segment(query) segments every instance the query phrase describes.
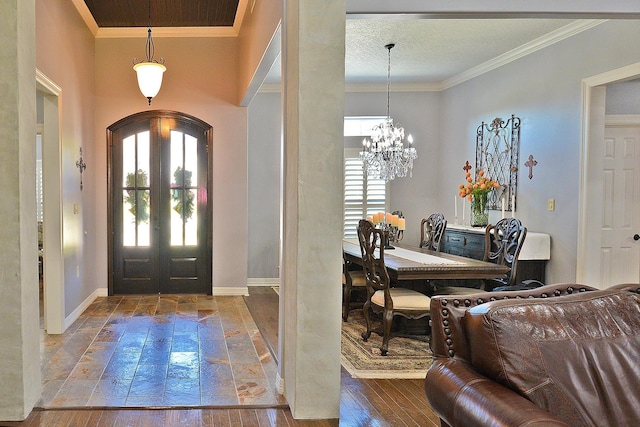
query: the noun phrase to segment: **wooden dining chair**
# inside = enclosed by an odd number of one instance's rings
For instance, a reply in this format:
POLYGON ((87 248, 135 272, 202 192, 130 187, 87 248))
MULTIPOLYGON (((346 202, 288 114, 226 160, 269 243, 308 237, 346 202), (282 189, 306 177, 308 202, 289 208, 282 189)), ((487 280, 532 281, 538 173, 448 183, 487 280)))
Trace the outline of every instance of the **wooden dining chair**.
POLYGON ((446 229, 447 221, 442 213, 433 213, 427 218, 421 220, 421 227, 420 247, 433 250, 439 253, 442 239, 446 229))
POLYGON ((527 230, 517 218, 505 218, 497 222, 495 226, 488 225, 485 234, 485 250, 484 261, 491 262, 511 268, 504 277, 493 279, 485 279, 485 290, 491 290, 496 287, 511 286, 515 284, 519 254, 526 238, 527 230))
POLYGON ((493 263, 509 267, 509 271, 502 277, 493 279, 484 279, 479 282, 479 288, 457 286, 441 287, 434 292, 439 295, 462 295, 475 293, 485 291, 490 291, 497 287, 512 287, 515 283, 517 270, 518 258, 526 237, 527 230, 517 218, 503 218, 494 225, 489 224, 486 228, 485 233, 485 242, 484 261, 493 263))
POLYGON ((342 279, 343 293, 342 316, 344 322, 348 322, 348 315, 351 310, 363 307, 363 298, 361 297, 359 301, 352 300, 353 294, 359 291, 366 292, 366 282, 364 272, 362 269, 352 269, 352 263, 346 259, 343 250, 343 270, 342 279))
POLYGON ((361 334, 364 341, 368 340, 372 332, 376 332, 382 336, 381 355, 387 356, 392 323, 394 316, 400 316, 410 319, 419 319, 430 315, 430 298, 417 291, 399 287, 390 287, 390 279, 384 261, 384 248, 385 236, 382 230, 375 228, 373 223, 366 219, 359 221, 358 229, 358 237, 360 245, 367 288, 367 299, 364 305, 363 309, 367 330, 361 334), (382 314, 382 321, 381 330, 372 330, 371 311, 382 314))

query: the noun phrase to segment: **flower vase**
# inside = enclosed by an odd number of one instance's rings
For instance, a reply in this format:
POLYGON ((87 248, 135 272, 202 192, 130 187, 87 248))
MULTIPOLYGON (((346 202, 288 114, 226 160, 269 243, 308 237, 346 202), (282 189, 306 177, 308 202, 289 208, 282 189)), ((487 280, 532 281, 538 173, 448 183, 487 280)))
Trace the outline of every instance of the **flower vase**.
POLYGON ((488 218, 487 199, 486 195, 476 195, 473 199, 471 203, 471 227, 486 227, 488 224, 488 218))

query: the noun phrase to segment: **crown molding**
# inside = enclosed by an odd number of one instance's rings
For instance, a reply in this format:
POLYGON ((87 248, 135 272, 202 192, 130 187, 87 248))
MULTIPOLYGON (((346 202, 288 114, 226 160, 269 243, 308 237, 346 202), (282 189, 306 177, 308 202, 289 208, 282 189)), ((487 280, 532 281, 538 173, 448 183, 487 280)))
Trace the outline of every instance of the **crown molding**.
POLYGON ((46 89, 51 93, 58 96, 62 93, 62 88, 58 85, 41 71, 36 68, 36 82, 46 89))
MULTIPOLYGON (((182 38, 215 37, 237 37, 237 31, 232 27, 152 27, 152 32, 153 38, 182 38)), ((148 28, 144 27, 110 27, 108 28, 99 28, 95 36, 96 39, 131 38, 147 38, 147 32, 148 28)))
POLYGON ((99 28, 96 22, 86 4, 83 0, 71 0, 76 9, 87 26, 95 38, 99 28))
POLYGON ((558 42, 608 21, 601 19, 578 20, 534 40, 484 63, 474 67, 448 79, 441 82, 441 90, 445 90, 500 67, 558 42))

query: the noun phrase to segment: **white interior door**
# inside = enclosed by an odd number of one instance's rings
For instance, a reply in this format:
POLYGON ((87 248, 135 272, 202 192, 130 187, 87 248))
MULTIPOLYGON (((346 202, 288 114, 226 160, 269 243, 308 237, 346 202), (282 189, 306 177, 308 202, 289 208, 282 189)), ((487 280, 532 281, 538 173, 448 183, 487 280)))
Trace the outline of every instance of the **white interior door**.
POLYGON ((606 287, 620 283, 640 283, 640 117, 636 116, 638 123, 633 120, 624 120, 620 123, 606 126, 602 150, 602 172, 604 188, 604 196, 601 201, 602 211, 600 259, 601 285, 606 287), (633 237, 638 236, 638 241, 633 237))

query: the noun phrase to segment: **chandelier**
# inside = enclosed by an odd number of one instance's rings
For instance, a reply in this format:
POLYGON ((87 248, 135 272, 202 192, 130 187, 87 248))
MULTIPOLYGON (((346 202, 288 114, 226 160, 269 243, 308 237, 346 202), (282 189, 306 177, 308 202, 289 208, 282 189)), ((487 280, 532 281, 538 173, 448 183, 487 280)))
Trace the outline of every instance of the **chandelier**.
POLYGON ((404 177, 412 174, 413 162, 417 157, 416 149, 412 145, 413 139, 411 135, 407 135, 407 146, 403 142, 405 135, 404 129, 399 125, 395 126, 390 114, 390 53, 395 44, 388 44, 384 46, 388 51, 387 105, 387 115, 384 121, 372 129, 371 139, 364 138, 363 143, 363 149, 360 153, 360 158, 363 162, 364 171, 368 178, 383 179, 387 182, 398 177, 404 177))
POLYGON ((146 44, 146 60, 136 63, 136 58, 133 59, 134 66, 133 67, 137 74, 138 84, 141 92, 148 100, 150 106, 152 98, 156 96, 160 89, 162 82, 163 74, 166 70, 164 63, 164 58, 161 58, 159 62, 154 59, 155 47, 152 39, 151 20, 151 0, 149 0, 149 11, 148 34, 146 44))

